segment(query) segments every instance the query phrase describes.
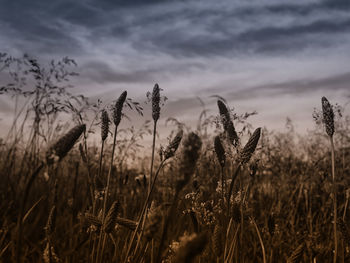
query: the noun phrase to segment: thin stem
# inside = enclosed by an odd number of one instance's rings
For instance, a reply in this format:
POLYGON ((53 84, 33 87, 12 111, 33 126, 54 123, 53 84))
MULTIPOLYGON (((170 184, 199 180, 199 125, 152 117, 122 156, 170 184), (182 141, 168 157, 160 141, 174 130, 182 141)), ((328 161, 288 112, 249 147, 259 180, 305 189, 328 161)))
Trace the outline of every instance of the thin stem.
POLYGON ((151 199, 151 195, 154 189, 157 178, 162 167, 163 167, 166 160, 163 160, 160 164, 153 179, 152 184, 150 190, 148 194, 142 210, 135 230, 134 231, 128 247, 124 262, 125 263, 128 261, 128 257, 130 253, 131 248, 135 239, 137 232, 139 229, 146 210, 149 203, 151 199))
POLYGON ((256 230, 259 240, 262 250, 263 258, 263 262, 266 263, 266 258, 265 249, 261 235, 257 225, 256 224, 255 220, 253 219, 252 218, 252 222, 256 230))
MULTIPOLYGON (((104 146, 105 140, 102 140, 101 147, 99 162, 98 178, 100 178, 102 171, 102 162, 103 158, 104 146)), ((91 262, 94 262, 94 258, 95 250, 97 248, 95 248, 97 244, 96 243, 96 237, 94 240, 91 256, 91 262)), ((96 200, 94 200, 93 211, 93 215, 95 215, 96 205, 96 200)), ((96 235, 91 233, 90 236, 90 243, 91 241, 92 235, 96 235)))
POLYGON ((157 256, 156 259, 155 263, 160 263, 162 260, 162 252, 165 245, 166 240, 167 236, 168 228, 170 224, 172 218, 175 212, 176 207, 177 205, 178 197, 180 193, 180 190, 177 189, 175 193, 171 207, 169 212, 165 220, 163 227, 162 235, 160 240, 160 244, 158 250, 157 256))
POLYGON ((37 176, 41 170, 44 166, 44 163, 42 162, 31 175, 29 178, 25 188, 23 198, 20 207, 19 214, 17 220, 17 233, 16 254, 16 262, 19 263, 21 258, 21 250, 22 246, 21 242, 22 242, 23 222, 23 216, 26 203, 29 192, 34 181, 37 176))
POLYGON ((104 146, 105 140, 103 140, 101 145, 101 149, 99 161, 99 166, 98 175, 100 178, 102 171, 102 162, 103 158, 104 146))
POLYGON ((333 217, 334 245, 334 255, 333 262, 336 263, 337 259, 338 246, 337 233, 337 202, 336 193, 335 174, 335 164, 334 147, 334 143, 332 135, 330 138, 331 148, 331 152, 332 170, 333 190, 333 209, 334 207, 333 213, 333 217))
POLYGON ((152 151, 151 165, 150 170, 150 178, 148 188, 148 192, 150 192, 152 179, 153 177, 153 169, 154 159, 155 145, 156 135, 157 121, 154 121, 153 134, 152 151))
POLYGON ((227 196, 228 210, 230 206, 230 200, 232 193, 235 180, 237 177, 239 173, 241 166, 241 164, 239 164, 234 173, 232 177, 231 183, 230 184, 229 191, 227 196))
MULTIPOLYGON (((113 166, 114 155, 115 151, 116 143, 117 129, 118 127, 116 126, 115 128, 113 140, 113 144, 111 158, 108 174, 107 179, 107 183, 105 192, 104 196, 104 200, 102 218, 103 218, 102 222, 104 222, 106 210, 108 195, 109 190, 111 173, 113 166)), ((103 245, 101 250, 100 252, 101 241, 102 235, 103 237, 103 231, 101 227, 101 229, 100 236, 98 244, 98 248, 96 260, 98 260, 100 256, 100 254, 102 255, 103 253, 104 247, 103 245)))

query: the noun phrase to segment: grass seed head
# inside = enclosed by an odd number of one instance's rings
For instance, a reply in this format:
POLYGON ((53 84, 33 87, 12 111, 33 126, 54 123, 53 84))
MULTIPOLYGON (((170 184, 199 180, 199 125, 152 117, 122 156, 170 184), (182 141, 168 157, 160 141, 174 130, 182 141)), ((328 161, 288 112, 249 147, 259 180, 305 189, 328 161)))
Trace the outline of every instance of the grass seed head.
POLYGON ((72 148, 81 135, 86 129, 86 125, 85 124, 81 124, 76 126, 69 131, 57 141, 54 145, 50 147, 46 154, 47 163, 52 164, 55 160, 56 158, 60 161, 72 148))
POLYGON ((85 213, 84 217, 89 224, 92 225, 99 227, 102 226, 102 221, 97 217, 89 213, 85 213))
POLYGON ((148 220, 147 219, 145 226, 144 235, 148 241, 152 240, 152 238, 154 238, 156 234, 159 230, 162 220, 162 214, 161 207, 154 207, 154 203, 153 202, 149 211, 148 220))
POLYGON ((135 230, 137 226, 137 222, 134 221, 129 219, 117 217, 116 222, 117 224, 125 227, 131 230, 135 230))
POLYGON ((122 115, 122 112, 123 106, 127 96, 127 91, 124 91, 120 96, 116 102, 115 106, 113 110, 113 120, 116 127, 118 127, 120 123, 122 115))
POLYGON ((202 144, 200 137, 196 134, 192 132, 186 137, 186 138, 183 144, 183 153, 180 166, 180 174, 184 175, 183 176, 183 179, 178 181, 177 188, 179 190, 180 190, 190 181, 191 177, 193 174, 195 169, 196 163, 199 157, 202 144))
POLYGON ((242 150, 240 154, 240 160, 242 164, 248 163, 250 159, 255 150, 259 140, 261 132, 261 128, 257 128, 254 132, 249 139, 247 143, 242 150))
POLYGON ((333 136, 334 132, 334 114, 332 106, 329 102, 326 97, 322 97, 322 103, 323 119, 325 126, 327 135, 331 137, 333 136))
POLYGON ((221 136, 216 136, 214 142, 214 146, 215 152, 221 167, 224 167, 225 165, 226 159, 225 154, 225 150, 221 142, 220 137, 221 136))
POLYGON ((154 89, 153 87, 152 98, 152 117, 155 122, 158 121, 158 120, 160 116, 160 89, 158 84, 155 84, 154 89))
POLYGON ((163 154, 164 158, 164 160, 166 160, 174 156, 182 139, 183 135, 183 130, 180 130, 176 135, 172 141, 170 143, 165 150, 163 154))
POLYGON ((106 233, 111 233, 115 226, 117 218, 118 211, 120 206, 120 204, 118 201, 114 201, 112 205, 107 214, 104 220, 103 229, 106 233))
POLYGON ((104 109, 103 108, 101 115, 101 137, 102 141, 106 140, 107 136, 108 136, 109 126, 110 121, 109 118, 107 111, 104 109))
POLYGON ((231 120, 229 111, 224 103, 220 100, 217 101, 222 124, 229 140, 235 147, 238 146, 239 142, 239 138, 236 132, 232 121, 231 120))

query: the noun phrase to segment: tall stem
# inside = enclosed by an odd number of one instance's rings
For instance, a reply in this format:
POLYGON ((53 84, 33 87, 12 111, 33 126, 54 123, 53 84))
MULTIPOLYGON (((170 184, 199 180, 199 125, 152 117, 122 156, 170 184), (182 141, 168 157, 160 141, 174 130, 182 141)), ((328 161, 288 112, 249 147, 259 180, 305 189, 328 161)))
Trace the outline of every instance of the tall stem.
MULTIPOLYGON (((105 192, 104 197, 103 211, 102 216, 103 218, 102 222, 104 222, 106 210, 108 195, 110 182, 111 172, 113 167, 113 163, 115 150, 116 143, 117 129, 118 127, 116 126, 115 128, 113 140, 113 144, 111 158, 108 174, 107 179, 107 183, 105 192)), ((101 240, 103 235, 102 228, 101 229, 100 236, 98 244, 98 247, 96 261, 97 263, 101 255, 102 256, 104 248, 103 246, 100 252, 101 240)))
MULTIPOLYGON (((101 147, 99 163, 98 178, 100 178, 102 171, 102 162, 103 158, 104 146, 105 140, 102 140, 101 147)), ((96 246, 96 239, 95 237, 92 250, 91 255, 91 262, 94 262, 94 258, 96 246)), ((93 215, 95 215, 96 205, 96 200, 94 200, 93 211, 93 215)), ((91 239, 93 234, 91 232, 90 235, 90 241, 88 242, 91 242, 91 239)), ((93 183, 95 184, 95 180, 93 183)))
POLYGON ((153 135, 152 150, 151 166, 150 169, 150 177, 148 187, 148 192, 150 192, 152 180, 153 175, 153 171, 154 157, 155 147, 156 133, 157 121, 154 121, 153 135))
POLYGON ((101 149, 100 155, 99 164, 98 176, 100 177, 102 172, 102 162, 103 158, 104 146, 105 140, 102 140, 101 149))
POLYGON ((113 142, 112 152, 111 156, 111 160, 108 173, 107 179, 107 183, 104 197, 103 214, 103 220, 105 217, 106 208, 107 202, 109 189, 110 183, 111 172, 113 167, 113 163, 115 150, 116 142, 117 131, 117 127, 115 127, 113 142))
POLYGON ((330 137, 331 149, 331 153, 332 171, 333 191, 333 209, 334 207, 333 214, 333 221, 334 241, 334 255, 333 262, 336 263, 337 259, 338 248, 337 231, 337 205, 335 177, 335 162, 334 149, 334 145, 333 136, 330 137))
POLYGON ((139 229, 141 225, 142 220, 145 214, 145 212, 149 203, 151 199, 151 195, 155 186, 156 181, 159 173, 162 167, 164 166, 165 160, 163 160, 159 166, 157 170, 151 185, 151 187, 143 207, 135 230, 134 231, 130 241, 129 240, 129 245, 127 251, 124 262, 126 263, 128 261, 128 257, 130 253, 131 248, 135 239, 137 232, 139 229))

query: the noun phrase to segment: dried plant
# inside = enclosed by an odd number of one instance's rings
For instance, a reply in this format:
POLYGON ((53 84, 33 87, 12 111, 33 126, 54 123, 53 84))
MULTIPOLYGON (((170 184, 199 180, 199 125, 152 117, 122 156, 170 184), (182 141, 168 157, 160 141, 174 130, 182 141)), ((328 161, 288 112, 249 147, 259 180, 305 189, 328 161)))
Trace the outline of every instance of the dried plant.
POLYGON ((109 130, 109 124, 110 122, 107 111, 103 109, 101 115, 101 137, 102 141, 105 141, 107 138, 109 130))
POLYGON ((50 147, 46 154, 47 163, 52 164, 55 160, 60 161, 69 152, 86 128, 86 124, 80 124, 82 125, 78 125, 73 128, 58 140, 54 145, 50 147))
POLYGON ((332 106, 329 102, 326 97, 322 97, 322 102, 323 120, 325 125, 326 131, 329 137, 332 137, 334 133, 334 114, 332 106))
POLYGON ((226 106, 222 100, 218 100, 217 102, 221 119, 222 124, 229 140, 235 147, 239 145, 239 138, 235 129, 232 121, 230 115, 230 113, 226 106))
POLYGON ((151 157, 151 147, 147 147, 148 136, 164 138, 162 130, 151 129, 151 124, 159 122, 163 103, 162 91, 156 83, 147 97, 152 104, 152 119, 137 129, 136 121, 130 117, 130 126, 119 128, 124 117, 128 118, 123 111, 129 107, 141 114, 141 106, 122 93, 113 106, 111 120, 116 129, 110 130, 107 111, 100 108, 103 102, 89 103, 85 97, 80 98, 69 93, 62 78, 68 78, 63 65, 59 66, 55 63, 47 69, 31 58, 15 59, 0 53, 0 72, 6 75, 9 65, 11 74, 0 81, 11 81, 10 85, 0 83, 0 94, 13 97, 17 103, 14 124, 8 134, 0 139, 0 166, 3 172, 0 182, 0 262, 153 262, 279 262, 284 259, 288 262, 348 262, 350 257, 349 210, 349 138, 350 120, 345 110, 322 97, 322 110, 314 115, 318 125, 306 134, 298 134, 289 119, 286 133, 257 128, 251 135, 246 145, 241 147, 239 135, 245 136, 254 127, 246 121, 251 114, 238 115, 231 110, 223 98, 216 96, 224 133, 220 133, 217 116, 208 116, 202 100, 203 110, 195 133, 183 134, 191 130, 181 119, 169 118, 178 130, 172 131, 168 146, 160 149, 160 158, 151 157), (68 131, 67 114, 72 116, 74 123, 88 123, 91 109, 95 116, 88 128, 81 124, 68 131), (81 134, 85 135, 78 149, 73 149, 81 134), (28 69, 27 84, 20 77, 28 69), (320 124, 324 125, 324 136, 320 136, 320 124), (113 143, 108 140, 109 132, 113 133, 113 143), (27 103, 20 114, 23 98, 27 103), (119 206, 114 200, 123 200, 119 206), (102 144, 96 143, 100 135, 102 144), (233 122, 241 129, 236 131, 233 122), (206 246, 210 235, 210 245, 206 246), (329 140, 331 147, 326 147, 329 140))
POLYGON ((214 142, 214 147, 217 158, 221 167, 223 167, 225 166, 226 158, 225 154, 225 150, 221 142, 220 137, 221 136, 216 136, 214 142))
POLYGON ((240 154, 240 160, 242 164, 248 163, 250 159, 256 148, 257 144, 258 144, 261 132, 261 128, 257 128, 254 132, 249 139, 247 143, 241 151, 240 154))
POLYGON ((181 175, 183 175, 183 179, 178 180, 177 184, 176 188, 177 186, 178 191, 184 187, 190 180, 193 174, 195 169, 195 165, 199 157, 202 144, 200 137, 196 134, 192 132, 186 137, 186 138, 183 143, 183 149, 180 164, 179 170, 181 175))
POLYGON ((120 123, 122 116, 122 111, 124 104, 125 101, 127 96, 127 91, 124 91, 120 96, 116 102, 114 107, 113 110, 113 120, 116 127, 118 127, 120 123))
POLYGON ((55 229, 57 214, 56 206, 54 205, 51 209, 49 215, 46 225, 45 230, 47 238, 48 237, 50 237, 54 231, 55 229))
POLYGON ((337 225, 337 194, 336 190, 335 171, 335 157, 334 155, 335 153, 333 136, 334 132, 334 114, 333 109, 331 105, 328 100, 324 97, 323 96, 321 100, 322 104, 323 118, 324 125, 325 123, 326 132, 329 137, 330 142, 331 146, 331 153, 332 169, 333 191, 333 220, 334 248, 334 252, 333 263, 336 263, 337 259, 338 252, 338 248, 337 225))
POLYGON ((305 247, 305 243, 301 243, 292 253, 288 259, 287 258, 287 263, 299 263, 302 259, 304 253, 305 247))
POLYGON ((119 211, 120 203, 117 201, 115 201, 110 208, 105 218, 104 219, 103 228, 104 232, 109 233, 111 233, 114 228, 117 221, 117 216, 119 211))
POLYGON ((152 117, 155 122, 157 122, 160 116, 160 89, 158 84, 155 84, 154 89, 153 87, 152 98, 152 117))
POLYGON ((217 257, 219 257, 222 255, 223 251, 223 231, 222 227, 218 224, 216 224, 214 228, 214 230, 212 238, 213 246, 214 251, 217 257))
POLYGON ((179 146, 183 136, 183 130, 180 130, 169 144, 162 154, 162 156, 164 157, 164 161, 165 160, 169 159, 174 156, 179 146))

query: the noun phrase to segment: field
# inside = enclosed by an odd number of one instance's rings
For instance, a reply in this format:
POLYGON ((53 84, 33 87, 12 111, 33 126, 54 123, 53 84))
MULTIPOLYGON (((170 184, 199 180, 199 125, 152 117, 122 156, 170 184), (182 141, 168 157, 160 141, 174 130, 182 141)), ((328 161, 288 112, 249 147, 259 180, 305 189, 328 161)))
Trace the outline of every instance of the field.
POLYGON ((199 117, 198 127, 188 127, 168 116, 161 115, 166 102, 158 85, 148 94, 152 116, 143 116, 151 120, 139 128, 120 128, 128 112, 143 113, 140 104, 128 98, 127 90, 116 96, 116 101, 108 107, 100 102, 91 103, 86 97, 70 93, 68 83, 75 73, 68 70, 75 62, 67 58, 50 64, 48 68, 43 67, 34 59, 26 56, 18 60, 0 53, 1 71, 9 73, 9 81, 0 88, 2 96, 10 96, 16 103, 13 124, 7 135, 1 135, 0 156, 0 261, 6 262, 265 262, 350 262, 350 217, 349 212, 350 184, 350 118, 344 115, 342 106, 330 103, 325 97, 315 102, 315 129, 302 136, 294 131, 292 123, 288 122, 284 133, 271 131, 266 128, 260 128, 249 122, 250 113, 237 115, 223 98, 217 96, 217 113, 210 117, 204 112, 199 117), (169 140, 162 148, 156 135, 159 122, 167 119, 177 126, 169 135, 169 140), (142 141, 147 136, 153 138, 152 144, 145 147, 142 141), (91 137, 98 138, 98 145, 91 137), (146 156, 137 154, 145 151, 146 156))

